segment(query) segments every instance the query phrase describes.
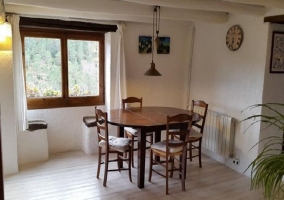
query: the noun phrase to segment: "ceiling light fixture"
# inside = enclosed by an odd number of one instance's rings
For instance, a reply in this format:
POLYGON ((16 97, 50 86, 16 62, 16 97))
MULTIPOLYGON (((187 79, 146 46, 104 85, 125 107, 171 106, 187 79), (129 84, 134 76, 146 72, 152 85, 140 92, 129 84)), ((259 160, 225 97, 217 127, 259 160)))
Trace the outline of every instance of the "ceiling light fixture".
POLYGON ((6 23, 0 24, 0 51, 11 51, 12 49, 12 38, 11 25, 9 23, 5 22, 6 23))
POLYGON ((153 62, 154 45, 154 34, 155 24, 156 26, 156 32, 157 36, 155 40, 155 42, 158 49, 159 42, 160 44, 158 36, 159 32, 160 18, 160 6, 156 6, 154 7, 153 18, 153 24, 152 41, 152 60, 151 64, 150 69, 145 72, 144 75, 149 76, 161 76, 161 74, 156 70, 154 60, 153 62))
POLYGON ((3 24, 5 21, 6 20, 5 15, 5 11, 4 0, 0 0, 0 24, 3 24))
POLYGON ((5 8, 4 4, 4 0, 0 0, 0 51, 11 51, 12 49, 12 37, 11 28, 10 24, 6 22, 5 8))

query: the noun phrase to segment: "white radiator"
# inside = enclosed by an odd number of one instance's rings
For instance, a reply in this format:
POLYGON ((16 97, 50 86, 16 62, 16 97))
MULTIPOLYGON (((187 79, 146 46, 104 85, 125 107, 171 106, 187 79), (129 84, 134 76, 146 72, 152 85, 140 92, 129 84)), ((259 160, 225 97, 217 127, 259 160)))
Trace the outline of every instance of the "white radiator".
MULTIPOLYGON (((225 158, 232 158, 234 155, 234 148, 235 126, 235 119, 226 115, 211 111, 208 110, 203 133, 202 146, 204 148, 208 149, 225 158)), ((203 113, 205 109, 195 107, 195 108, 194 112, 199 113, 203 113)))

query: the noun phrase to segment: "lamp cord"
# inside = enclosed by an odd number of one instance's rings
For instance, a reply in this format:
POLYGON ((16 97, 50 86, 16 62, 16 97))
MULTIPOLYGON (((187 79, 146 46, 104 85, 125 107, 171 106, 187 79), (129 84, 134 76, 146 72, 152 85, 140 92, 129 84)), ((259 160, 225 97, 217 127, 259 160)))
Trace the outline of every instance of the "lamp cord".
POLYGON ((153 23, 152 38, 152 62, 153 64, 153 59, 154 45, 154 34, 155 20, 155 15, 157 12, 157 7, 154 8, 153 19, 153 23))
POLYGON ((160 23, 160 6, 155 7, 157 8, 156 11, 156 32, 158 38, 160 23))

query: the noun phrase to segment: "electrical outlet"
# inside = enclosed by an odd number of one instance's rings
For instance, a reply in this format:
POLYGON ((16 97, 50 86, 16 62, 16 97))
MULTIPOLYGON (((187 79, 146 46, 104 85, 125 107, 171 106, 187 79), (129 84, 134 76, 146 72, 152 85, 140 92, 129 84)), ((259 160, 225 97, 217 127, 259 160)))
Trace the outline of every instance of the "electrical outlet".
POLYGON ((236 165, 239 165, 239 161, 240 163, 239 159, 236 159, 235 162, 236 165))
POLYGON ((239 159, 233 159, 233 163, 237 165, 239 165, 240 162, 239 159))

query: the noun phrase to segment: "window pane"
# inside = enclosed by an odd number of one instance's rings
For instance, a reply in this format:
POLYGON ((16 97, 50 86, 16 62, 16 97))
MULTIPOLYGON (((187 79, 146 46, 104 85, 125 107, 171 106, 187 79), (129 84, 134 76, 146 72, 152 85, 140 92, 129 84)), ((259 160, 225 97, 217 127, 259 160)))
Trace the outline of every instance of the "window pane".
POLYGON ((99 42, 95 41, 75 40, 68 40, 67 44, 68 46, 68 71, 69 95, 70 97, 85 96, 99 96, 99 42))
POLYGON ((61 62, 61 56, 60 39, 48 38, 25 37, 24 43, 25 45, 25 61, 27 98, 39 97, 62 97, 61 62))

